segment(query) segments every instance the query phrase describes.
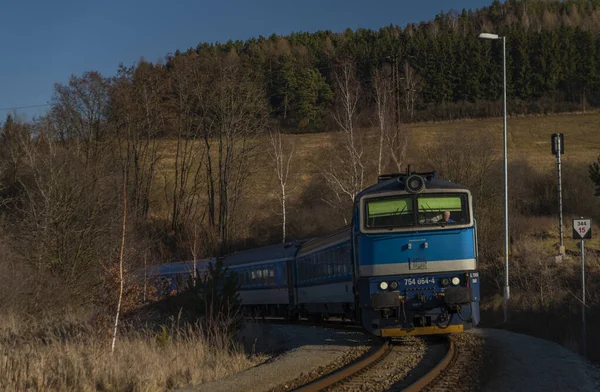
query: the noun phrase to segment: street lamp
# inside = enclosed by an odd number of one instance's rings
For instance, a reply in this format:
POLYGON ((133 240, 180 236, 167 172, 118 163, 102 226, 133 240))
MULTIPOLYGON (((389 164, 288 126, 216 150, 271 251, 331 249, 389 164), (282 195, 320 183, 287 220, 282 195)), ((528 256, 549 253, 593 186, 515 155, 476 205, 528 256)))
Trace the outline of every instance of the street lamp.
POLYGON ((508 226, 508 194, 507 171, 507 120, 506 109, 507 105, 506 78, 506 37, 488 33, 479 33, 479 38, 484 39, 497 40, 502 39, 503 49, 503 127, 504 161, 504 222, 505 226, 504 230, 505 248, 504 254, 505 268, 504 305, 504 322, 508 322, 508 301, 510 296, 508 259, 509 251, 508 226))

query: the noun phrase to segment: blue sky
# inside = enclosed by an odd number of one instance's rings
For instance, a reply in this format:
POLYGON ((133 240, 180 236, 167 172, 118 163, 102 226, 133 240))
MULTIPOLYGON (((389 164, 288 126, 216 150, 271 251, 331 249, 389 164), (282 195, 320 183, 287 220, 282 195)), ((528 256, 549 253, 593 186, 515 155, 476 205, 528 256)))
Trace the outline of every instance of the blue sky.
MULTIPOLYGON (((225 42, 230 39, 243 40, 261 35, 268 36, 273 33, 284 35, 296 31, 331 30, 337 32, 349 28, 370 28, 374 29, 391 24, 404 26, 408 23, 431 19, 441 10, 479 8, 490 4, 492 0, 423 0, 419 1, 363 0, 305 0, 301 1, 249 0, 216 0, 212 1, 162 0, 128 1, 48 0, 0 0, 0 109, 49 103, 52 95, 54 82, 65 83, 72 74, 79 75, 88 70, 96 70, 107 76, 113 76, 120 62, 131 65, 142 57, 153 62, 163 58, 167 53, 194 47, 200 42, 225 42)), ((48 107, 17 109, 17 114, 29 117, 43 114, 48 107)), ((9 111, 0 110, 0 123, 9 111)))

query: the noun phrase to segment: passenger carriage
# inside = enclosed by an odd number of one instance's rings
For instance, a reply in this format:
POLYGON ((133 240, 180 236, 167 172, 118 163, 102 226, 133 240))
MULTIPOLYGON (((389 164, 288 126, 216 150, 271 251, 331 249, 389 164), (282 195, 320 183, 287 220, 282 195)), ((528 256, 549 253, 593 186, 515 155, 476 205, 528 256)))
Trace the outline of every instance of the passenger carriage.
POLYGON ((229 272, 237 274, 240 291, 240 298, 245 309, 272 316, 288 316, 292 314, 294 304, 293 279, 293 263, 295 256, 302 241, 293 241, 264 247, 237 252, 224 258, 224 266, 228 268, 229 272))
MULTIPOLYGON (((159 295, 168 295, 182 291, 188 288, 188 284, 193 275, 194 267, 194 260, 150 266, 137 272, 137 279, 148 279, 150 283, 156 287, 159 295)), ((208 267, 211 262, 215 262, 213 258, 196 260, 196 279, 205 279, 208 272, 208 267)))
POLYGON ((352 288, 353 280, 352 260, 350 236, 351 228, 345 227, 327 235, 308 241, 301 246, 296 256, 293 285, 296 302, 296 307, 300 316, 319 319, 330 316, 335 316, 351 318, 354 301, 354 297, 352 288))

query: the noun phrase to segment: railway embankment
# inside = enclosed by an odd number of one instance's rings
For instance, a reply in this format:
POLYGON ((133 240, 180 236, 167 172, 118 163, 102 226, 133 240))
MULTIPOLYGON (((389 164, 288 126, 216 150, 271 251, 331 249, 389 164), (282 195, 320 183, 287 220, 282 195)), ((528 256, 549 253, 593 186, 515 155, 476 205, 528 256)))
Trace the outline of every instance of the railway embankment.
POLYGON ((258 351, 272 354, 271 358, 262 364, 226 378, 195 386, 178 390, 182 391, 233 392, 237 391, 252 392, 282 390, 291 390, 295 387, 352 362, 367 352, 373 344, 372 339, 364 334, 359 330, 336 330, 328 328, 304 326, 267 324, 254 324, 250 323, 241 334, 245 344, 253 347, 258 351))
MULTIPOLYGON (((512 391, 600 391, 600 368, 558 344, 545 340, 504 330, 481 328, 450 337, 456 350, 453 357, 436 376, 423 383, 421 391, 476 391, 489 392, 512 391)), ((281 392, 294 390, 342 369, 367 356, 381 345, 381 341, 363 334, 360 330, 342 329, 309 326, 250 323, 242 333, 246 344, 263 353, 270 353, 270 359, 259 365, 223 379, 179 390, 181 391, 242 392, 281 392)), ((335 386, 332 390, 357 391, 401 391, 408 387, 415 389, 414 384, 433 370, 444 355, 439 344, 435 344, 436 337, 408 338, 405 347, 397 343, 387 356, 377 364, 353 377, 351 381, 335 386)))

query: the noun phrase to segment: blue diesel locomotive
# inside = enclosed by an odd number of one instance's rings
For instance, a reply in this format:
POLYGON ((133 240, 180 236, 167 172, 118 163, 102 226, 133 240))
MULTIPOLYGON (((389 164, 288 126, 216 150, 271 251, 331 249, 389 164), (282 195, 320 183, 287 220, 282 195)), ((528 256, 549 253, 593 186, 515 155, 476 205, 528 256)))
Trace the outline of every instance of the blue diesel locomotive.
POLYGON ((477 270, 477 245, 476 224, 473 213, 471 192, 465 187, 436 177, 435 172, 416 174, 381 176, 378 183, 366 189, 357 196, 354 209, 352 241, 355 268, 354 283, 358 313, 364 328, 378 336, 420 335, 459 332, 477 325, 479 321, 479 278, 477 270))
POLYGON ((456 333, 479 324, 479 278, 477 268, 477 234, 470 190, 465 187, 437 177, 435 172, 411 173, 409 168, 406 173, 379 176, 378 183, 362 191, 355 199, 351 225, 320 237, 274 245, 235 253, 224 258, 224 264, 230 272, 237 274, 243 306, 264 315, 321 319, 333 316, 352 319, 360 323, 369 333, 379 336, 399 336, 456 333))

